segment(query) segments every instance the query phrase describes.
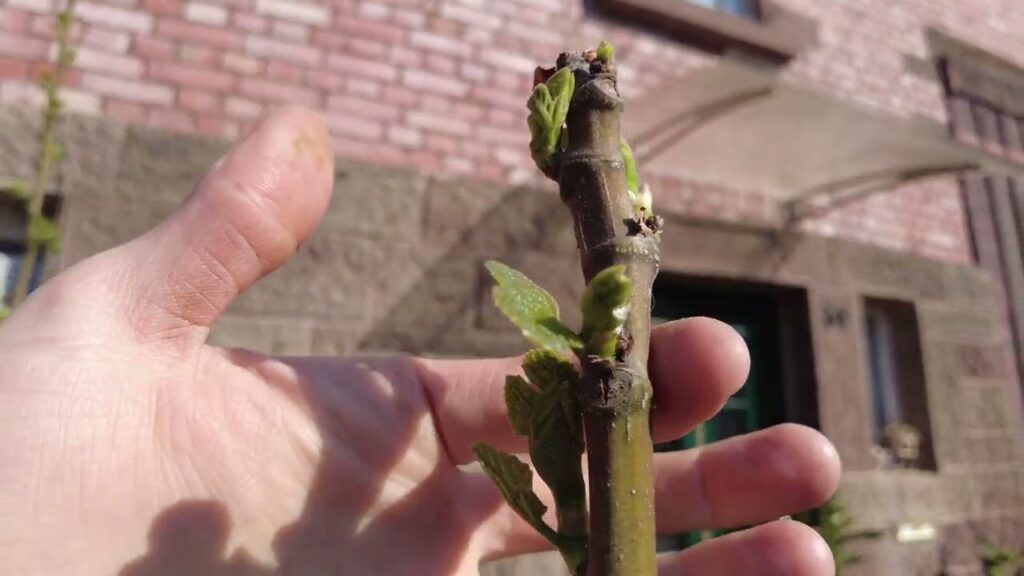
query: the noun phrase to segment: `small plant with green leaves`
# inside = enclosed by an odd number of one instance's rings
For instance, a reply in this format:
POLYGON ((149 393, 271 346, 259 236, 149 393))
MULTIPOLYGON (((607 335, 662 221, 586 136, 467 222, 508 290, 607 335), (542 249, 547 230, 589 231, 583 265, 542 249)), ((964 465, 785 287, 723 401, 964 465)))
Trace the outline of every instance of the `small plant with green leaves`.
POLYGON ((1019 576, 1024 575, 1024 553, 1020 552, 1016 552, 1010 549, 988 544, 982 545, 982 560, 987 576, 1019 576))
POLYGON ((56 55, 53 68, 43 73, 40 81, 45 95, 39 139, 39 154, 34 175, 30 183, 10 182, 0 188, 26 208, 25 252, 17 272, 10 308, 0 305, 0 320, 5 318, 26 298, 41 253, 60 250, 60 230, 57 222, 43 213, 46 191, 63 157, 63 150, 57 140, 56 131, 63 112, 63 106, 60 94, 62 78, 74 62, 76 53, 71 41, 74 11, 76 0, 67 0, 62 10, 58 13, 54 28, 56 55))
POLYGON ((581 300, 582 324, 577 331, 563 324, 554 298, 519 272, 497 262, 486 264, 496 283, 494 302, 537 348, 524 356, 523 376, 511 375, 506 379, 505 398, 511 428, 527 440, 532 467, 551 490, 557 524, 551 527, 543 518, 546 507, 532 489, 532 469, 516 457, 484 444, 476 445, 475 454, 511 508, 558 549, 575 576, 651 576, 656 575, 652 464, 653 449, 649 421, 654 392, 647 373, 650 333, 651 288, 658 269, 661 219, 654 215, 650 188, 640 185, 633 153, 620 135, 621 100, 618 93, 613 48, 604 42, 594 51, 561 54, 554 68, 536 70, 536 85, 528 101, 531 155, 540 171, 559 184, 561 197, 572 213, 586 287, 581 300), (584 451, 588 458, 589 503, 582 462, 584 451))
POLYGON ((859 542, 879 539, 883 536, 882 532, 875 530, 861 530, 854 527, 855 519, 836 495, 830 499, 817 509, 798 515, 796 519, 807 524, 814 526, 831 550, 835 561, 837 576, 842 574, 843 568, 859 563, 862 559, 862 555, 851 550, 849 545, 859 542))

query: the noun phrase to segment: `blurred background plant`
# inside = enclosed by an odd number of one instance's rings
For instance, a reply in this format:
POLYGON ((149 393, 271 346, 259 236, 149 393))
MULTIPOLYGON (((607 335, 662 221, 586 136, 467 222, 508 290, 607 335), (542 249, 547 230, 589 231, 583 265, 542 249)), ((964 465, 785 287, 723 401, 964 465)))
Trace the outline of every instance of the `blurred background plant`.
POLYGON ((1024 575, 1024 553, 1018 552, 1005 548, 985 543, 982 547, 981 555, 985 571, 986 576, 1019 576, 1024 575))
POLYGON ((44 210, 47 188, 64 157, 64 151, 57 139, 56 131, 62 115, 63 107, 60 92, 64 75, 73 65, 76 54, 71 38, 76 0, 67 0, 62 10, 58 13, 54 26, 55 53, 53 65, 41 73, 40 80, 45 98, 42 110, 42 125, 39 135, 39 152, 34 173, 30 182, 12 181, 0 184, 0 193, 10 196, 25 208, 25 225, 24 252, 15 272, 14 290, 10 302, 0 302, 0 320, 4 319, 27 297, 33 277, 36 273, 41 253, 58 251, 60 247, 60 230, 56 219, 45 214, 44 210))
POLYGON ((863 556, 852 549, 853 544, 863 541, 876 540, 884 536, 881 531, 855 528, 856 520, 847 509, 837 494, 820 507, 795 516, 794 519, 814 527, 826 542, 832 552, 835 562, 837 576, 843 574, 843 568, 859 563, 863 556))

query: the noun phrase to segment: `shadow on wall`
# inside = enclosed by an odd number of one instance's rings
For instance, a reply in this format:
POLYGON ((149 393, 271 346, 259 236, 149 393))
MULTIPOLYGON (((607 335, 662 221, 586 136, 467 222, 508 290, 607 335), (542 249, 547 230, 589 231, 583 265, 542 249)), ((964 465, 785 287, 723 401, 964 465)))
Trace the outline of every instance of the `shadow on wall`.
POLYGON ((560 304, 563 317, 571 326, 579 321, 575 307, 583 289, 570 216, 557 194, 530 189, 513 188, 509 190, 475 222, 457 223, 464 230, 444 253, 435 259, 415 282, 397 298, 386 314, 360 340, 357 348, 375 350, 399 350, 415 354, 462 355, 490 355, 522 352, 526 344, 512 326, 492 308, 490 296, 490 280, 482 265, 487 259, 497 259, 522 271, 554 295, 560 304))

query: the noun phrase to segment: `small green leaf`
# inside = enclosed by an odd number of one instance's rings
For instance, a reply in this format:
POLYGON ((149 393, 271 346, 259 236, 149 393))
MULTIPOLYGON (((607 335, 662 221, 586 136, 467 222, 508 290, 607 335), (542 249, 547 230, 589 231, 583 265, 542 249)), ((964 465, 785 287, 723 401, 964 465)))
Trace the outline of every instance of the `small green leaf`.
POLYGON ((564 385, 547 388, 539 396, 533 406, 530 434, 530 457, 539 475, 551 489, 559 509, 565 504, 582 506, 586 496, 581 464, 581 459, 584 448, 582 428, 578 420, 582 417, 575 396, 575 391, 564 385))
POLYGON ((530 436, 531 415, 539 393, 526 379, 516 375, 508 375, 506 379, 504 393, 509 422, 516 433, 521 436, 530 436))
POLYGON ((622 264, 604 269, 592 278, 583 295, 581 302, 581 308, 583 315, 583 326, 582 333, 588 355, 596 355, 607 358, 614 356, 617 337, 628 316, 633 283, 626 275, 626 268, 622 264))
POLYGON ((613 46, 606 41, 602 40, 599 45, 596 51, 596 55, 598 59, 605 63, 611 63, 614 59, 615 51, 613 46))
POLYGON ((635 160, 632 150, 625 138, 621 138, 620 143, 620 148, 623 160, 625 171, 627 190, 634 194, 639 191, 638 176, 635 160))
POLYGON ((38 215, 30 218, 27 230, 27 239, 30 243, 43 248, 49 251, 54 251, 59 249, 60 241, 60 231, 56 222, 44 216, 38 215))
POLYGON ((578 335, 560 322, 557 303, 552 296, 521 273, 505 265, 495 261, 489 261, 484 265, 498 284, 494 291, 494 300, 496 305, 514 324, 520 328, 527 339, 537 345, 566 357, 572 356, 572 350, 582 348, 582 342, 578 335))
POLYGON ((547 508, 532 490, 532 472, 529 466, 515 457, 486 444, 478 443, 473 446, 473 450, 484 470, 494 482, 502 496, 511 508, 553 544, 558 544, 558 535, 542 520, 547 508))
POLYGON ((534 161, 543 172, 549 167, 550 158, 557 150, 562 142, 562 131, 575 87, 575 77, 568 68, 562 68, 555 73, 544 83, 536 86, 527 103, 529 112, 528 123, 531 135, 530 148, 534 161))
POLYGON ((7 319, 12 313, 13 309, 8 306, 0 304, 0 322, 7 319))
POLYGON ((579 376, 574 366, 563 358, 547 350, 541 349, 533 349, 525 355, 523 366, 524 371, 531 382, 542 391, 554 386, 560 385, 564 383, 574 388, 579 388, 579 376))

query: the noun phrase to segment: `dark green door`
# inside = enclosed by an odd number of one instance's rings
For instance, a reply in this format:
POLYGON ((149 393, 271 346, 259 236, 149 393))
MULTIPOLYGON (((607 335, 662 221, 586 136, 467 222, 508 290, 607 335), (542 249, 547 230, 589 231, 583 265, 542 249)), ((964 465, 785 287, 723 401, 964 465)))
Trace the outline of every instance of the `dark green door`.
MULTIPOLYGON (((779 300, 769 291, 732 285, 711 285, 701 282, 669 282, 657 283, 654 290, 654 308, 652 315, 656 323, 697 316, 711 317, 730 324, 745 340, 751 355, 751 370, 746 382, 739 392, 732 396, 717 415, 682 438, 656 446, 656 451, 669 451, 686 449, 754 431, 781 422, 783 418, 783 411, 779 314, 779 300)), ((715 535, 713 532, 685 534, 659 539, 659 548, 663 550, 679 549, 715 535)))

